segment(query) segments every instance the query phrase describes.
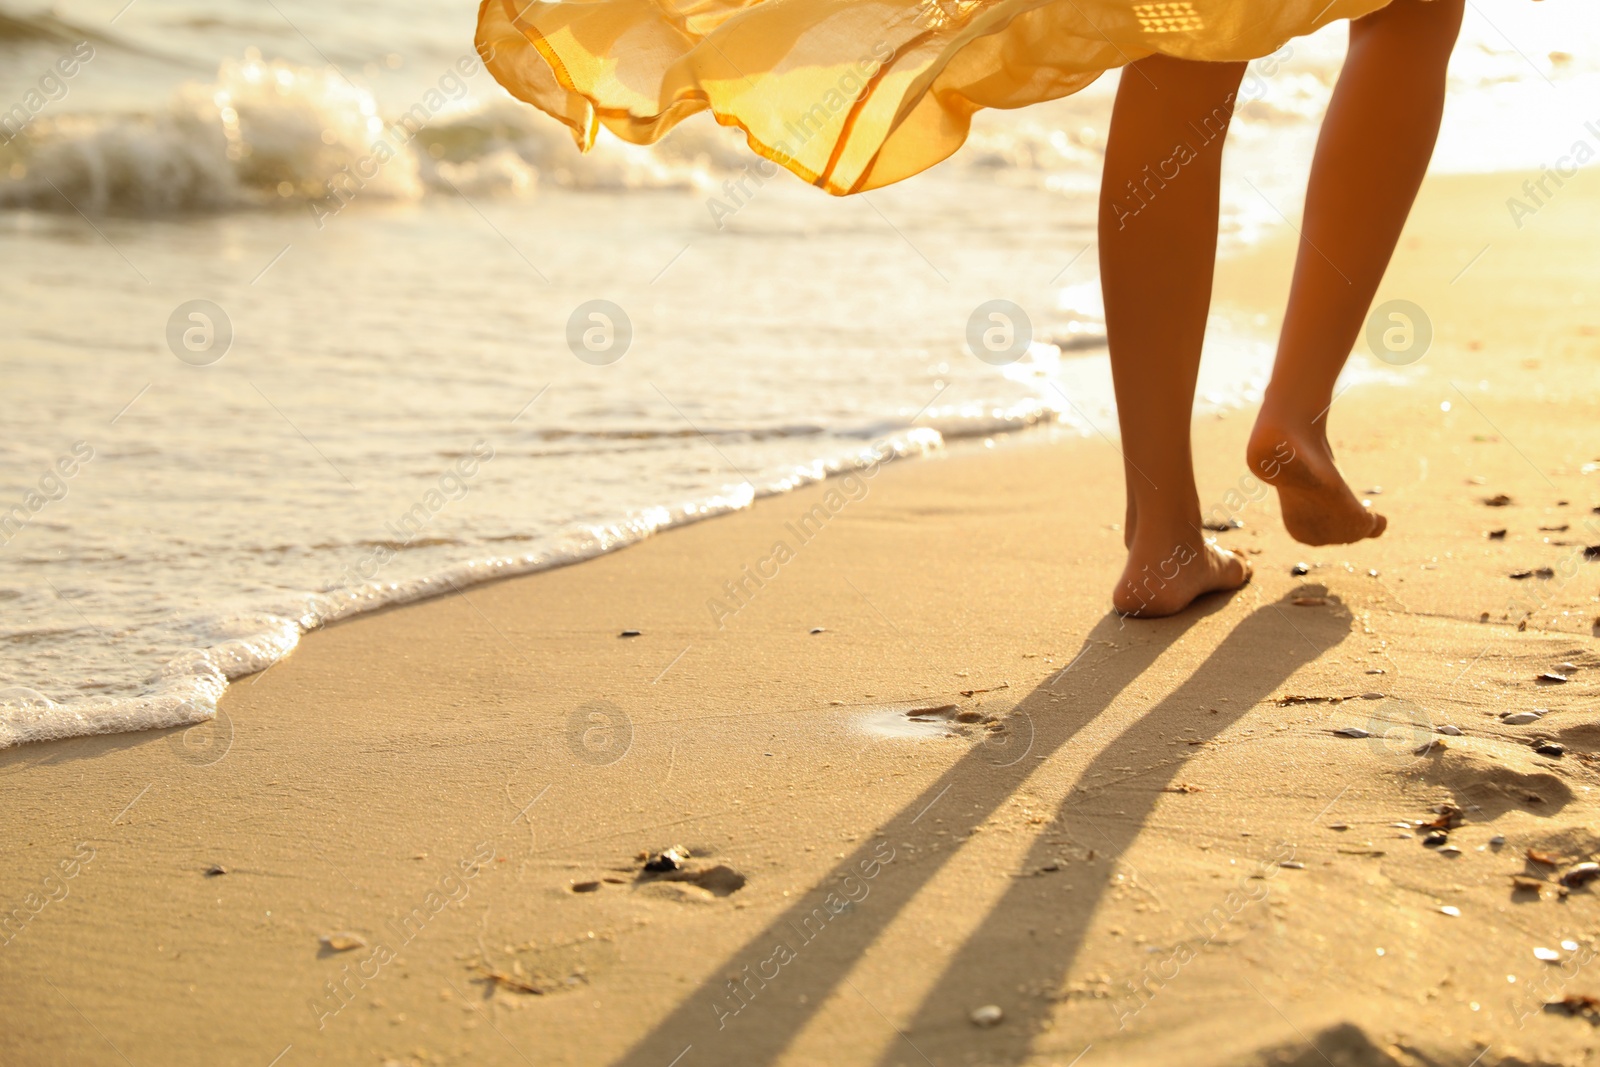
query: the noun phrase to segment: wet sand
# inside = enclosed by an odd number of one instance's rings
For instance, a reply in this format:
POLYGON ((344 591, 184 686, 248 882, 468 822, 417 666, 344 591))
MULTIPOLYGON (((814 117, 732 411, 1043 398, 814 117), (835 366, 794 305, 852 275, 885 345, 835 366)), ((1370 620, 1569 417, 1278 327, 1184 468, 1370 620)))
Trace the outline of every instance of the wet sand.
MULTIPOLYGON (((1434 343, 1401 384, 1359 386, 1337 399, 1331 426, 1340 463, 1391 521, 1382 541, 1316 550, 1291 543, 1242 461, 1249 413, 1197 423, 1202 499, 1245 523, 1218 539, 1252 554, 1255 582, 1170 620, 1123 623, 1108 608, 1121 557, 1121 464, 1108 440, 1018 437, 803 490, 590 562, 368 617, 311 635, 287 661, 231 688, 211 729, 70 740, 0 753, 9 816, 0 829, 0 993, 8 1007, 0 1054, 6 1064, 798 1064, 1463 1064, 1592 1063, 1595 1029, 1544 1007, 1564 995, 1600 994, 1600 929, 1591 886, 1560 893, 1558 874, 1600 850, 1595 821, 1600 566, 1583 549, 1599 543, 1600 321, 1593 291, 1600 204, 1574 184, 1517 229, 1503 206, 1523 175, 1431 179, 1379 300, 1408 298, 1431 316, 1434 343), (650 876, 639 855, 685 846, 684 870, 650 876), (1430 848, 1417 823, 1454 818, 1463 822, 1430 848), (992 1004, 1001 1021, 979 1027, 971 1013, 992 1004), (1513 873, 1550 883, 1518 891, 1513 873)), ((1274 316, 1293 248, 1284 240, 1223 266, 1217 301, 1274 316)))

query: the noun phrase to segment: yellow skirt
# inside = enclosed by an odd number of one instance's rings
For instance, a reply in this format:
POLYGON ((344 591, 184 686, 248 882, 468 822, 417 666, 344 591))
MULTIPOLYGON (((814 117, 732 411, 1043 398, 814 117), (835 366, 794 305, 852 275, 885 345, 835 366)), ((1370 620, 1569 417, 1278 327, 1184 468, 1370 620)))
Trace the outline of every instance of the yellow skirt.
POLYGON ((564 122, 587 151, 602 124, 630 143, 651 144, 689 115, 708 109, 720 124, 740 127, 753 150, 836 196, 872 189, 907 178, 950 156, 962 145, 978 108, 1019 108, 1074 93, 1108 70, 1156 53, 1194 60, 1239 61, 1261 57, 1333 20, 1361 17, 1389 0, 1194 0, 1165 3, 1132 3, 1122 0, 482 0, 476 46, 492 74, 509 92, 564 122))

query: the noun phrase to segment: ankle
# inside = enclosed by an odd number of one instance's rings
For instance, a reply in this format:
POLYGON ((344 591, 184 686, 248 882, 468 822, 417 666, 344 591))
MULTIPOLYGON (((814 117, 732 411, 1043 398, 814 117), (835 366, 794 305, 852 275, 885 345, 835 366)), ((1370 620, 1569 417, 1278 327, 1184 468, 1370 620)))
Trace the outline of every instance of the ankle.
POLYGON ((1246 448, 1246 459, 1252 473, 1269 481, 1275 478, 1285 466, 1305 456, 1325 450, 1325 424, 1308 415, 1285 414, 1263 408, 1251 432, 1246 448))
POLYGON ((1141 516, 1140 523, 1128 546, 1130 558, 1155 565, 1170 558, 1180 566, 1204 549, 1206 538, 1198 513, 1190 519, 1180 519, 1170 516, 1160 518, 1141 516))
POLYGON ((1295 395, 1276 392, 1269 386, 1263 398, 1256 422, 1257 429, 1267 428, 1286 436, 1301 436, 1320 433, 1333 399, 1331 394, 1325 395, 1319 391, 1314 395, 1295 395))

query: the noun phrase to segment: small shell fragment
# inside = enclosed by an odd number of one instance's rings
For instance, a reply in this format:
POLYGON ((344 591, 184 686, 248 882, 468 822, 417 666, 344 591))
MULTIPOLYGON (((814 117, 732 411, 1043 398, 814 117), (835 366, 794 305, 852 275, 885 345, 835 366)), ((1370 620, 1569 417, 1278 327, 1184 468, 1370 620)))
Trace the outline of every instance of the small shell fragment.
POLYGON ((972 1010, 969 1016, 972 1023, 981 1028, 990 1028, 999 1024, 1004 1019, 1004 1012, 999 1006, 990 1004, 982 1006, 972 1010))
POLYGON ((1582 862, 1573 866, 1563 873, 1560 880, 1563 885, 1570 887, 1582 886, 1600 876, 1600 863, 1592 862, 1582 862))
POLYGON ((1445 905, 1438 909, 1442 914, 1453 917, 1459 917, 1461 913, 1458 907, 1451 905, 1445 905))
POLYGON ((1302 861, 1281 861, 1277 864, 1280 868, 1298 870, 1303 870, 1306 866, 1302 861))
POLYGON ((1356 727, 1341 727, 1331 731, 1336 735, 1351 738, 1367 738, 1371 736, 1369 732, 1363 729, 1356 727))
POLYGON ((1536 722, 1541 716, 1538 712, 1525 711, 1507 714, 1501 717, 1501 721, 1507 725, 1522 725, 1536 722))
POLYGON ((1463 732, 1459 727, 1447 724, 1436 727, 1436 732, 1443 735, 1450 736, 1462 736, 1463 732))
POLYGON ((1566 675, 1553 671, 1547 671, 1537 676, 1536 681, 1545 684, 1564 684, 1569 680, 1566 675))
POLYGON ((333 934, 323 935, 318 940, 328 949, 335 952, 343 952, 365 947, 367 943, 360 935, 349 932, 338 932, 333 934))
POLYGON ((1461 855, 1462 851, 1459 847, 1452 845, 1446 845, 1436 850, 1438 854, 1454 858, 1461 855))
POLYGON ((1535 947, 1532 952, 1537 959, 1548 962, 1554 962, 1560 960, 1560 953, 1554 950, 1544 947, 1535 947))
POLYGON ((648 857, 644 864, 644 870, 653 873, 660 873, 681 870, 692 854, 690 850, 681 845, 676 845, 648 857))

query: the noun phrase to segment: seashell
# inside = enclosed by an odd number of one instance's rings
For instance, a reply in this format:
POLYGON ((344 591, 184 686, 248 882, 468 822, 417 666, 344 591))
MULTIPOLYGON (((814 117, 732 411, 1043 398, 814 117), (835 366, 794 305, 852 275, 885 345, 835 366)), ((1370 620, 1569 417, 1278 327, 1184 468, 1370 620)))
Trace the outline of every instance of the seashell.
POLYGON ((969 1016, 971 1022, 981 1028, 990 1028, 998 1025, 1004 1019, 1004 1012, 999 1006, 990 1004, 982 1006, 972 1010, 969 1016))
POLYGON ((1363 729, 1356 727, 1342 727, 1331 731, 1336 735, 1355 739, 1367 738, 1371 736, 1369 732, 1363 729))
POLYGON ((644 865, 644 870, 654 873, 682 870, 686 860, 691 857, 691 852, 683 846, 675 845, 648 858, 644 865))
POLYGON ((1600 876, 1600 863, 1590 862, 1583 862, 1575 865, 1562 874, 1560 880, 1563 885, 1571 887, 1581 886, 1600 876))
POLYGON ((367 943, 360 935, 349 932, 338 932, 333 934, 323 935, 318 939, 326 948, 334 952, 343 952, 365 947, 367 943))

